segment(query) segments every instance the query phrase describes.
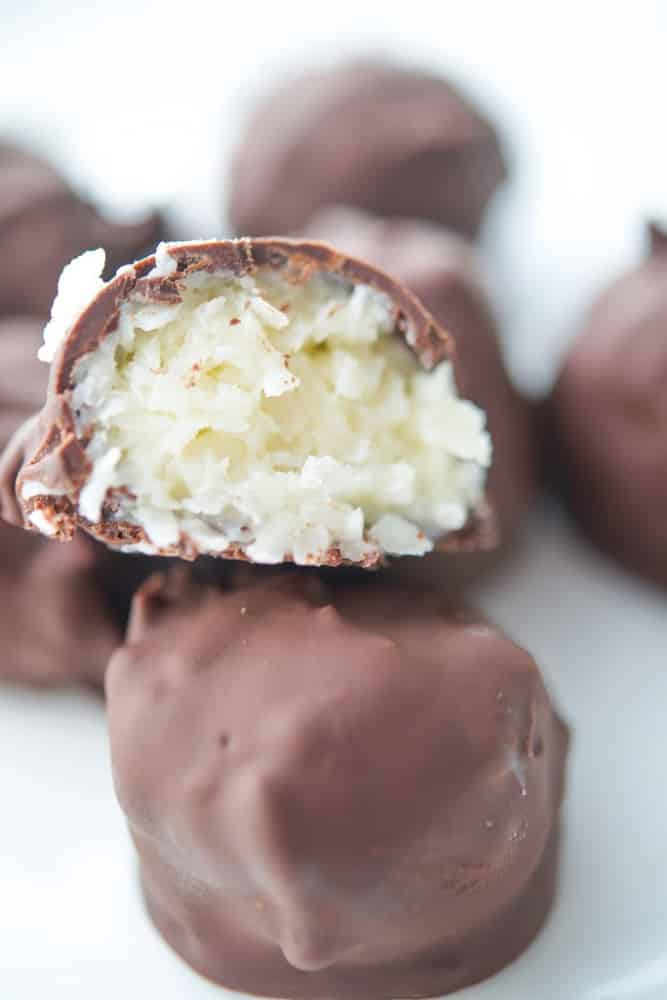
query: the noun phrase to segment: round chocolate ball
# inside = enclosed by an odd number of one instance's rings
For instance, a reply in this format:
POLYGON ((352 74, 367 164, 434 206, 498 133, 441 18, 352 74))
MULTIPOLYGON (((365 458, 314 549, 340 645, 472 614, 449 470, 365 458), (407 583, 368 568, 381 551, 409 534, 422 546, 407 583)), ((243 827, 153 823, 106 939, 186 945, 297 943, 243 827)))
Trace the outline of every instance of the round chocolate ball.
POLYGON ((4 449, 17 428, 41 408, 46 395, 49 373, 48 366, 38 361, 37 354, 42 342, 43 323, 35 317, 16 316, 0 318, 0 425, 0 451, 4 449))
MULTIPOLYGON (((152 561, 113 554, 87 536, 77 535, 71 544, 61 545, 0 521, 0 680, 47 686, 80 683, 101 687, 108 659, 121 640, 132 593, 153 567, 152 561)), ((16 428, 44 402, 49 367, 36 360, 41 341, 42 323, 31 317, 11 317, 0 321, 0 449, 5 448, 16 428)))
POLYGON ((38 419, 25 427, 13 458, 3 463, 0 492, 5 497, 6 519, 65 541, 78 526, 114 549, 193 559, 200 553, 267 564, 378 566, 388 553, 399 556, 428 551, 466 552, 494 545, 493 516, 483 491, 492 450, 483 412, 457 394, 453 373, 454 343, 412 293, 387 274, 324 243, 271 238, 161 244, 154 255, 125 269, 99 289, 100 254, 86 254, 69 265, 39 357, 53 359, 48 397, 38 419), (68 325, 62 320, 72 285, 89 305, 68 325), (113 350, 123 329, 123 350, 113 350))
POLYGON ((487 293, 481 263, 472 244, 451 231, 416 219, 382 219, 346 206, 329 206, 316 213, 304 228, 304 236, 324 239, 388 272, 407 286, 452 336, 456 346, 454 361, 455 377, 461 396, 474 402, 485 411, 493 445, 493 459, 487 482, 487 494, 498 520, 501 544, 491 551, 444 556, 434 553, 422 558, 406 558, 392 563, 392 572, 431 580, 456 591, 497 566, 512 549, 518 527, 538 493, 539 477, 538 443, 533 405, 517 391, 507 373, 492 307, 487 293))
POLYGON ((149 580, 136 597, 126 645, 113 656, 106 678, 114 783, 140 857, 143 887, 150 914, 167 941, 196 970, 231 989, 276 997, 410 997, 440 995, 491 975, 524 949, 542 924, 553 896, 557 830, 567 736, 552 707, 533 659, 476 613, 443 608, 439 598, 388 585, 378 573, 375 588, 330 587, 302 570, 256 575, 257 584, 224 590, 195 584, 184 572, 149 580))
POLYGON ((96 544, 79 535, 67 546, 51 543, 15 527, 0 523, 0 544, 2 548, 0 565, 0 681, 45 686, 84 684, 100 688, 109 658, 121 640, 122 632, 109 612, 99 587, 96 562, 96 544))
POLYGON ((101 216, 93 205, 79 197, 53 166, 23 149, 0 143, 0 256, 3 260, 0 275, 0 315, 23 314, 47 317, 56 294, 59 275, 64 265, 84 250, 104 246, 107 252, 107 273, 111 274, 121 265, 140 257, 162 237, 163 221, 155 212, 136 224, 116 224, 101 216))
POLYGON ((615 282, 595 303, 585 325, 566 356, 549 404, 551 427, 557 448, 560 482, 568 504, 587 536, 631 571, 660 586, 667 586, 667 325, 667 234, 656 225, 649 227, 650 253, 645 261, 615 282))
POLYGON ((326 203, 342 202, 384 215, 427 218, 474 237, 490 198, 507 173, 505 159, 493 125, 464 94, 445 79, 394 65, 361 59, 287 80, 260 103, 249 122, 233 163, 229 186, 228 213, 236 232, 242 235, 273 235, 299 229, 314 211, 326 203))

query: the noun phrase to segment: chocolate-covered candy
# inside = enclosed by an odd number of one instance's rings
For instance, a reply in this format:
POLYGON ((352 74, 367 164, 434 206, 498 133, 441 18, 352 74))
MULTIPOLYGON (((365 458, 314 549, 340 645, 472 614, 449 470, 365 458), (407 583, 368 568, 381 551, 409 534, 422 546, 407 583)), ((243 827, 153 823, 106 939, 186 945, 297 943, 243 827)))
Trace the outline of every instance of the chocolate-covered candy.
POLYGON ((77 524, 115 549, 191 558, 204 554, 268 563, 378 566, 387 555, 419 555, 436 547, 447 552, 481 548, 492 543, 493 525, 484 497, 484 482, 492 451, 482 411, 459 397, 452 377, 452 340, 409 290, 380 270, 323 244, 284 240, 240 240, 160 245, 156 255, 128 268, 104 286, 98 278, 103 252, 84 255, 64 271, 41 357, 54 359, 47 401, 39 419, 27 426, 3 459, 4 516, 61 539, 70 538, 77 524))
POLYGON ((566 356, 550 402, 551 427, 557 447, 561 484, 570 508, 589 537, 628 568, 662 587, 667 585, 667 234, 656 225, 650 228, 651 251, 645 261, 615 282, 595 303, 585 325, 566 356))
POLYGON ((276 997, 411 997, 441 995, 493 974, 525 948, 542 924, 553 896, 557 830, 567 735, 553 711, 534 660, 477 614, 443 609, 436 596, 386 586, 383 573, 362 590, 327 586, 297 570, 253 586, 225 591, 198 587, 181 574, 150 580, 136 598, 126 645, 113 656, 106 678, 114 783, 139 853, 144 894, 153 920, 172 947, 199 972, 231 989, 276 997))
MULTIPOLYGON (((0 525, 0 680, 46 685, 80 682, 101 685, 108 658, 122 638, 121 622, 111 612, 105 597, 99 556, 106 550, 85 536, 76 537, 71 546, 53 546, 41 538, 5 524, 0 525)), ((37 406, 45 391, 48 369, 36 359, 43 327, 38 321, 22 317, 0 320, 0 447, 4 445, 19 423, 37 406)))
POLYGON ((0 523, 0 680, 45 686, 81 683, 101 687, 106 666, 112 653, 121 641, 122 631, 107 607, 99 582, 95 542, 79 535, 67 546, 52 545, 15 527, 0 523))
POLYGON ((107 262, 110 274, 119 266, 146 253, 163 236, 163 221, 155 213, 135 224, 117 224, 102 217, 93 205, 79 197, 52 165, 21 148, 0 143, 0 257, 2 261, 0 272, 0 315, 25 314, 47 317, 57 289, 58 277, 66 262, 83 251, 103 244, 108 250, 107 262))
MULTIPOLYGON (((133 593, 155 568, 155 561, 146 556, 122 556, 79 533, 70 546, 51 545, 43 537, 0 522, 0 680, 43 685, 86 683, 101 687, 109 657, 122 638, 133 593)), ((15 431, 43 402, 48 378, 48 367, 36 359, 42 340, 43 323, 29 316, 0 319, 0 449, 5 447, 15 431)))
POLYGON ((33 317, 16 316, 0 318, 0 449, 4 448, 18 427, 32 416, 43 404, 48 382, 48 368, 37 360, 37 354, 42 342, 43 323, 33 317))
POLYGON ((456 339, 454 366, 456 382, 462 396, 484 409, 495 455, 487 480, 487 493, 499 520, 501 545, 493 551, 443 559, 434 554, 422 560, 408 559, 394 565, 394 571, 432 575, 441 584, 460 587, 494 566, 511 549, 517 527, 538 492, 538 465, 534 415, 530 403, 515 390, 505 368, 493 312, 486 292, 480 262, 470 244, 452 232, 418 220, 380 219, 346 206, 331 206, 315 214, 304 230, 305 237, 327 239, 345 251, 366 259, 395 276, 414 292, 443 327, 456 339))
POLYGON ((461 92, 444 79, 402 67, 370 61, 353 61, 291 79, 269 94, 252 115, 236 154, 229 183, 228 213, 237 234, 267 235, 299 230, 316 209, 333 202, 347 203, 382 215, 430 219, 473 237, 477 231, 488 201, 506 174, 505 160, 493 125, 461 92))

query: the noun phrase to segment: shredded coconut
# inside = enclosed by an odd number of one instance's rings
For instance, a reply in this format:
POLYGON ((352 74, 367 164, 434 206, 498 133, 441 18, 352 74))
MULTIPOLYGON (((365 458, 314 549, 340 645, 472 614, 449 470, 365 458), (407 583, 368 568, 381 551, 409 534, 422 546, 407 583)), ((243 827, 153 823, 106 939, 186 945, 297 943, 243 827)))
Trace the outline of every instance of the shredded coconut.
MULTIPOLYGON (((182 303, 168 306, 151 303, 134 292, 122 307, 118 328, 75 367, 73 401, 78 434, 90 436, 87 452, 94 470, 78 501, 82 515, 97 521, 109 487, 117 489, 114 517, 142 526, 155 550, 176 546, 185 535, 203 552, 221 552, 230 545, 239 546, 254 562, 277 563, 289 557, 302 564, 317 562, 333 547, 355 562, 381 553, 419 555, 429 551, 439 536, 462 527, 481 497, 492 450, 482 411, 469 402, 459 399, 448 362, 427 373, 395 332, 392 306, 385 294, 320 273, 303 284, 289 283, 281 274, 261 271, 253 276, 195 275, 182 281, 182 303)), ((154 274, 173 273, 174 263, 163 243, 158 249, 154 274)))
POLYGON ((43 336, 44 342, 38 353, 39 360, 48 363, 52 362, 60 346, 74 322, 85 308, 104 285, 101 277, 105 264, 105 252, 102 248, 85 252, 65 266, 59 278, 57 294, 51 309, 51 317, 44 330, 43 336))

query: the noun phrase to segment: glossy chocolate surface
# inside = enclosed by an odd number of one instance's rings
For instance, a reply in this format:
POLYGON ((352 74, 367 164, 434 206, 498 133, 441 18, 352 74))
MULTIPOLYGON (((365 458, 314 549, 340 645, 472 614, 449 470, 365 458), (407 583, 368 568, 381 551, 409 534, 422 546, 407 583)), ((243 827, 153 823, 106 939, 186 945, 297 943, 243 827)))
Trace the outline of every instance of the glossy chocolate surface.
POLYGON ((347 585, 328 586, 313 572, 282 569, 269 574, 247 567, 247 583, 228 590, 194 584, 186 571, 150 580, 136 597, 126 645, 114 655, 106 678, 115 787, 138 851, 147 906, 158 928, 175 950, 200 973, 232 989, 275 997, 368 998, 433 996, 451 991, 490 975, 520 954, 540 928, 553 897, 557 834, 567 734, 552 708, 533 659, 476 613, 447 607, 437 595, 390 587, 379 573, 360 591, 347 585))

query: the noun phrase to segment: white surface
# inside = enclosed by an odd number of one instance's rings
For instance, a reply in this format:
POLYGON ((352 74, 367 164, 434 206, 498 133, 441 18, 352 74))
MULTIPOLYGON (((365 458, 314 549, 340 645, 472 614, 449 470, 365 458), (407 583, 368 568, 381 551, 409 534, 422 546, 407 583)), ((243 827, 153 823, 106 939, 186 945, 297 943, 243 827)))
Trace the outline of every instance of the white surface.
MULTIPOLYGON (((175 204, 181 237, 218 233, 219 166, 248 97, 269 82, 273 67, 293 64, 300 57, 376 48, 449 70, 475 90, 501 115, 516 151, 516 180, 496 206, 485 237, 512 360, 522 382, 545 386, 578 317, 600 283, 639 254, 641 215, 648 207, 665 214, 667 163, 664 111, 667 6, 660 1, 623 3, 442 2, 405 5, 346 2, 320 9, 304 4, 248 6, 138 1, 95 12, 94 5, 37 0, 19 5, 0 0, 0 125, 34 137, 115 208, 131 211, 148 198, 175 204)), ((559 900, 545 932, 517 963, 489 982, 458 995, 467 1000, 665 1000, 667 993, 667 811, 664 776, 667 759, 667 598, 632 581, 585 547, 555 509, 536 514, 514 564, 479 593, 483 606, 535 654, 574 732, 559 900)), ((87 696, 0 690, 0 1000, 115 1000, 122 996, 152 1000, 203 1000, 227 995, 198 978, 167 950, 144 917, 136 889, 133 856, 112 794, 102 706, 87 696)))

